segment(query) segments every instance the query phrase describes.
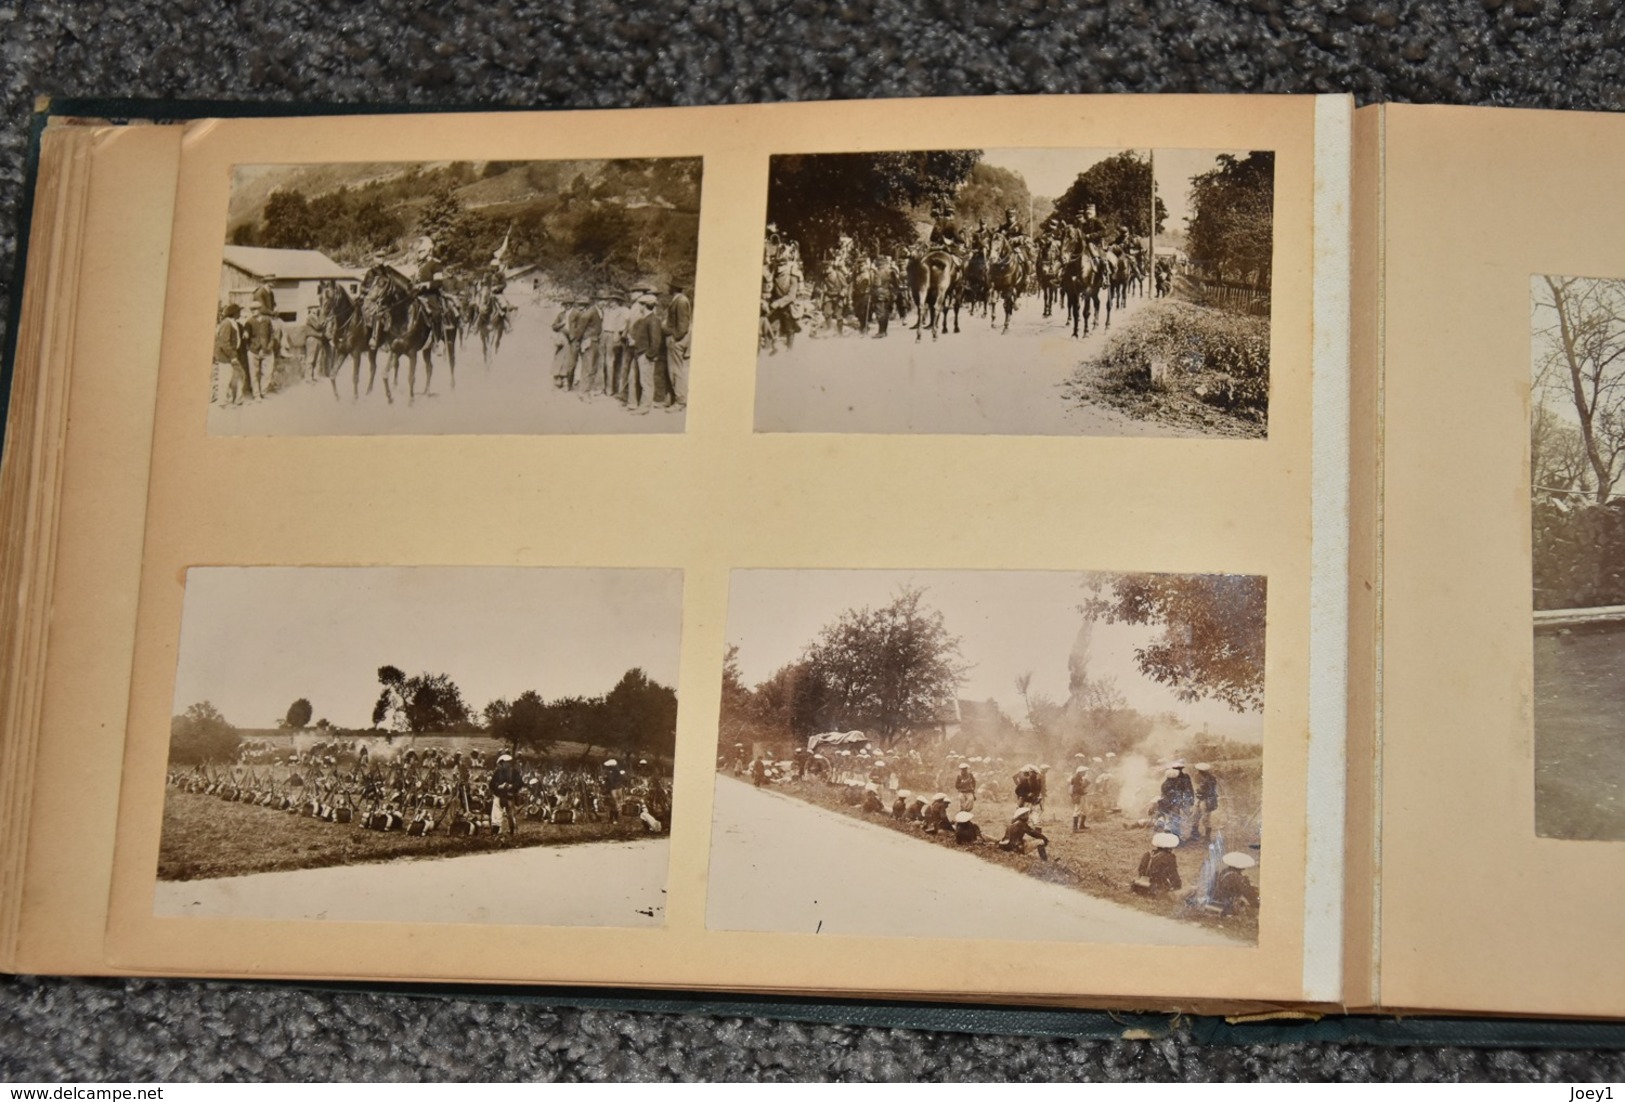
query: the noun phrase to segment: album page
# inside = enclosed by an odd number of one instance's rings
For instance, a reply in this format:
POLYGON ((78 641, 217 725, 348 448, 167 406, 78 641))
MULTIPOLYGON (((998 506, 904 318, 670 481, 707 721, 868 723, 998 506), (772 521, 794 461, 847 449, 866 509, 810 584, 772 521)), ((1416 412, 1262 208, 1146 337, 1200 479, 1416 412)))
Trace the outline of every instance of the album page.
POLYGON ((108 946, 111 968, 165 973, 600 984, 1177 1006, 1334 1004, 1340 999, 1347 453, 1348 100, 1336 98, 1055 98, 780 105, 616 112, 201 121, 184 127, 166 297, 108 946))
POLYGON ((1625 383, 1625 222, 1618 216, 1617 181, 1625 167, 1625 119, 1587 114, 1390 106, 1383 108, 1383 272, 1381 635, 1379 999, 1387 1007, 1615 1017, 1625 1011, 1625 956, 1618 947, 1618 913, 1625 900, 1625 801, 1620 790, 1625 599, 1620 484, 1625 383))

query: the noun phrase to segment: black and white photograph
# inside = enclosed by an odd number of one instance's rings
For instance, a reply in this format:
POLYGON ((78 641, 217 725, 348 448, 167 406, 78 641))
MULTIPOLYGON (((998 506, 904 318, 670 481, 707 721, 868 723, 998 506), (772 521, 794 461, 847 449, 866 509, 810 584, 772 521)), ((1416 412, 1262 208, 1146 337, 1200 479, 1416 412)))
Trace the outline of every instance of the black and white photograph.
POLYGON ((1625 470, 1625 280, 1541 275, 1532 278, 1531 439, 1534 689, 1535 826, 1538 836, 1577 840, 1625 840, 1625 495, 1618 487, 1625 470))
POLYGON ((155 900, 156 915, 305 920, 637 927, 662 925, 669 851, 682 579, 668 570, 507 568, 210 568, 187 571, 155 900))
POLYGON ((719 721, 708 913, 709 929, 853 935, 1216 946, 1256 944, 1263 872, 1262 834, 1266 579, 1257 576, 1121 573, 759 570, 733 573, 719 721))
POLYGON ((632 160, 238 165, 234 169, 220 276, 210 387, 209 432, 216 435, 681 433, 688 396, 701 173, 698 157, 632 160))
POLYGON ((1275 157, 1272 151, 1160 149, 974 149, 773 156, 771 162, 761 290, 756 431, 1264 438, 1268 422, 1275 157))

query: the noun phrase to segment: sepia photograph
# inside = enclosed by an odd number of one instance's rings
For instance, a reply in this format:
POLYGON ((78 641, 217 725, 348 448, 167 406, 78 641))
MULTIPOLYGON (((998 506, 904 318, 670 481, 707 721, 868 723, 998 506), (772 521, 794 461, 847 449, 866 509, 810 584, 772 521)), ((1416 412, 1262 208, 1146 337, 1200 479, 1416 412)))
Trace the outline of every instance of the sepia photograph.
POLYGON ((974 149, 773 156, 771 162, 760 305, 756 430, 763 432, 851 432, 1264 438, 1268 425, 1275 156, 1271 151, 1159 149, 974 149))
POLYGON ((682 432, 687 401, 701 177, 700 158, 631 160, 239 165, 234 168, 218 295, 208 426, 214 435, 379 434, 532 434, 682 432))
POLYGON ((713 930, 1172 945, 1256 945, 1261 891, 1266 580, 1257 576, 1129 573, 755 570, 733 572, 719 723, 707 926, 713 930))
POLYGON ((156 915, 306 920, 635 927, 663 925, 671 821, 682 581, 676 570, 516 568, 208 568, 187 571, 155 900, 156 915))
POLYGON ((1625 566, 1625 495, 1618 486, 1625 471, 1625 280, 1542 275, 1532 277, 1530 451, 1533 589, 1535 824, 1538 836, 1574 840, 1625 840, 1625 566))

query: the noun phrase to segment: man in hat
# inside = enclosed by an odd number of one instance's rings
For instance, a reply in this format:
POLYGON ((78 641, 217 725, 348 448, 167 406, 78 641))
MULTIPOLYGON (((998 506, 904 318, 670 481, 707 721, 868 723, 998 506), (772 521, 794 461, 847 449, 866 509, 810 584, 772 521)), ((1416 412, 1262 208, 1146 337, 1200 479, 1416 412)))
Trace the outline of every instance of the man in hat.
POLYGON ((216 378, 227 375, 222 404, 239 405, 245 394, 251 393, 247 372, 241 363, 242 333, 238 321, 241 311, 236 303, 227 303, 222 307, 215 335, 214 360, 216 378))
POLYGON ((1256 861, 1249 855, 1238 851, 1223 855, 1223 867, 1216 878, 1212 890, 1211 903, 1227 916, 1243 908, 1259 909, 1259 892, 1247 877, 1244 870, 1256 866, 1256 861))
POLYGON ((687 406, 689 367, 689 353, 691 342, 692 306, 681 282, 674 280, 669 285, 670 295, 663 320, 666 372, 672 389, 672 405, 687 406))
POLYGON ((868 782, 864 787, 861 808, 864 812, 873 814, 884 813, 886 809, 880 795, 879 786, 873 782, 868 782))
POLYGON ((907 818, 909 806, 912 802, 912 793, 906 789, 899 789, 892 803, 891 812, 892 816, 895 820, 902 821, 907 818))
POLYGON ((1042 782, 1036 765, 1027 764, 1013 777, 1014 793, 1019 807, 1034 808, 1040 804, 1042 792, 1042 782))
POLYGON ((998 845, 1001 850, 1022 854, 1026 853, 1026 839, 1031 838, 1037 842, 1037 854, 1041 860, 1047 861, 1047 837, 1038 826, 1031 822, 1032 806, 1022 806, 1014 813, 998 845))
POLYGON ((571 368, 564 381, 564 389, 585 389, 585 376, 588 369, 587 353, 596 350, 596 335, 601 335, 601 315, 592 309, 592 299, 585 294, 573 298, 571 312, 565 326, 565 335, 571 349, 570 361, 571 368), (595 334, 591 348, 587 345, 587 336, 590 325, 595 334))
POLYGON ((625 292, 615 291, 608 296, 603 307, 601 354, 603 362, 605 392, 625 403, 625 381, 626 362, 629 355, 627 343, 629 329, 633 315, 630 299, 625 292))
POLYGON ((1105 226, 1097 216, 1095 204, 1089 204, 1077 220, 1078 227, 1090 255, 1097 260, 1101 258, 1105 232, 1105 226))
POLYGON ((555 356, 553 368, 553 381, 556 388, 562 389, 567 386, 575 368, 576 346, 570 334, 574 324, 573 320, 579 300, 575 297, 569 297, 563 301, 551 327, 555 335, 555 356))
POLYGON ((765 761, 759 756, 751 760, 750 769, 754 786, 758 788, 765 786, 767 782, 767 771, 765 761))
POLYGON ((1090 786, 1089 768, 1083 765, 1078 765, 1069 781, 1069 791, 1072 807, 1072 832, 1079 832, 1087 829, 1086 821, 1087 815, 1087 803, 1090 786))
POLYGON ((633 355, 633 365, 628 374, 627 405, 641 415, 649 412, 656 398, 655 369, 663 352, 663 330, 655 310, 656 301, 652 293, 645 293, 638 298, 629 332, 633 355))
POLYGON ((942 830, 952 830, 948 815, 949 798, 946 793, 938 792, 922 811, 922 825, 926 833, 934 834, 942 830))
POLYGON ((603 313, 594 297, 589 296, 584 299, 577 317, 579 332, 576 379, 576 388, 585 395, 604 390, 603 381, 603 364, 601 347, 604 325, 603 313))
POLYGON ((279 339, 272 306, 268 306, 269 290, 263 286, 258 290, 266 292, 264 299, 256 290, 254 311, 246 325, 248 350, 250 365, 249 376, 255 399, 262 399, 273 383, 276 370, 279 339))
POLYGON ((1205 840, 1211 840, 1211 817, 1218 804, 1218 781, 1210 763, 1200 762, 1194 765, 1194 804, 1191 826, 1192 837, 1200 836, 1205 840))
POLYGON ((982 830, 974 820, 973 813, 967 810, 962 810, 954 816, 952 827, 956 844, 963 846, 981 843, 985 841, 982 830))
POLYGON ((901 278, 897 264, 890 255, 882 253, 875 258, 871 294, 872 311, 877 324, 876 339, 886 337, 894 305, 900 293, 901 278))
POLYGON ((521 772, 515 763, 512 754, 504 752, 499 755, 490 780, 490 787, 493 798, 492 820, 499 833, 511 839, 517 832, 517 820, 514 809, 523 780, 521 772))
POLYGON ((276 315, 276 305, 274 293, 269 284, 264 278, 257 281, 251 297, 251 305, 255 311, 261 311, 269 315, 276 315))
POLYGON ((1137 876, 1131 886, 1135 894, 1150 895, 1163 895, 1182 887, 1174 851, 1180 840, 1178 836, 1167 832, 1159 832, 1153 835, 1151 848, 1142 857, 1139 863, 1137 876))
POLYGON ((966 812, 974 810, 977 781, 968 764, 962 761, 958 767, 958 772, 955 782, 955 789, 959 794, 961 811, 966 812))

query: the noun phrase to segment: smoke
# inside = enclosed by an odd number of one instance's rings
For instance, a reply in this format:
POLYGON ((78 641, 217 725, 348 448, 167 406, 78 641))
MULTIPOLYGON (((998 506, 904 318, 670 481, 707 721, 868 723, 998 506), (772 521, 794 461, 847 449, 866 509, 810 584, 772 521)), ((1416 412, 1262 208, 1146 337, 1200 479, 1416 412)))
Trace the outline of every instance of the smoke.
POLYGON ((1146 808, 1160 792, 1160 774, 1155 773, 1152 763, 1144 756, 1138 753, 1129 753, 1119 757, 1115 772, 1119 781, 1117 805, 1131 818, 1143 815, 1146 808))

